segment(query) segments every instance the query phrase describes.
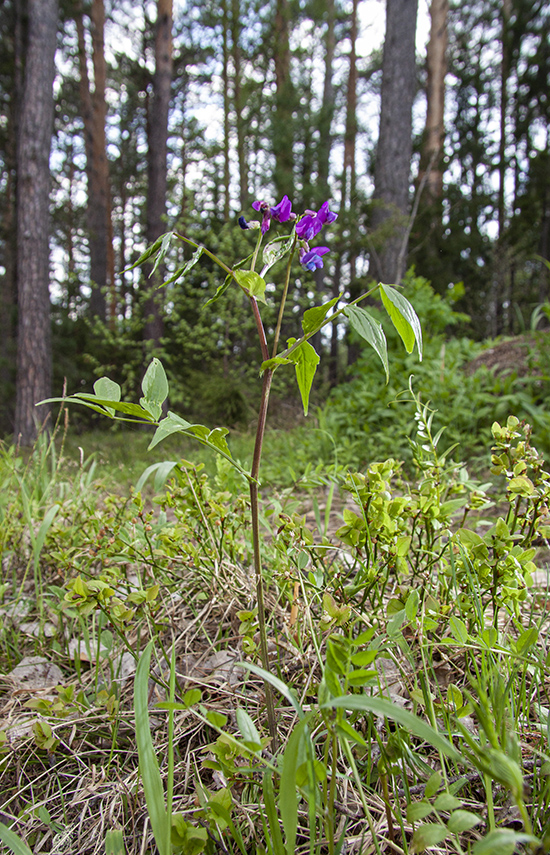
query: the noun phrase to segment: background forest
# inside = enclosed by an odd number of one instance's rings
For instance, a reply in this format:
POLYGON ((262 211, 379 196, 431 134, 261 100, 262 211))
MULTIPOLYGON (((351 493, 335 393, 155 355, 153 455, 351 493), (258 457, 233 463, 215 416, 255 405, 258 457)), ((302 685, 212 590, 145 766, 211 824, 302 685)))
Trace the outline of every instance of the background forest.
MULTIPOLYGON (((329 200, 339 216, 330 233, 330 253, 322 270, 297 272, 285 332, 291 336, 294 306, 307 308, 333 295, 357 296, 372 278, 399 284, 408 268, 415 271, 420 314, 433 303, 428 285, 444 300, 432 333, 441 367, 441 346, 454 334, 447 365, 468 362, 475 353, 464 341, 526 332, 545 324, 550 258, 549 10, 541 0, 433 1, 388 0, 385 30, 383 3, 354 0, 256 0, 125 2, 63 0, 5 1, 0 11, 1 67, 0 182, 0 427, 27 444, 34 438, 34 402, 50 395, 88 387, 105 372, 133 394, 152 353, 163 357, 171 382, 171 405, 219 421, 246 424, 250 414, 246 391, 255 350, 254 325, 238 312, 243 295, 229 293, 206 310, 203 305, 221 283, 215 270, 196 266, 185 279, 158 291, 158 275, 148 280, 141 270, 123 272, 158 235, 170 229, 184 231, 229 259, 243 256, 251 242, 236 227, 238 215, 250 216, 253 199, 275 202, 288 193, 298 212, 329 200), (40 185, 35 176, 44 173, 50 136, 49 174, 40 185)), ((330 335, 316 341, 325 374, 316 389, 318 403, 350 376, 361 377, 360 348, 342 324, 334 324, 330 335)), ((351 385, 332 402, 354 395, 351 385)), ((406 371, 394 391, 406 388, 406 371)), ((545 379, 538 370, 540 400, 545 379)))

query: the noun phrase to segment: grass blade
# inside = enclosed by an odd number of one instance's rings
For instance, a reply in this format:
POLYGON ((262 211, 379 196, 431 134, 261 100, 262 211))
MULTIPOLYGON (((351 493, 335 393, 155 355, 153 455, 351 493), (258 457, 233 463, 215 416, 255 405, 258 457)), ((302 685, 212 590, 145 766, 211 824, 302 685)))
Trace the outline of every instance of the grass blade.
POLYGON ((136 672, 134 691, 134 705, 136 728, 136 737, 139 760, 139 764, 147 807, 155 840, 159 851, 159 855, 170 855, 171 851, 170 829, 164 799, 164 791, 160 771, 151 736, 148 706, 148 699, 150 664, 154 641, 150 641, 144 651, 139 661, 136 672))
POLYGON ((9 828, 2 823, 0 823, 0 839, 11 851, 15 855, 32 855, 31 851, 21 839, 9 828))

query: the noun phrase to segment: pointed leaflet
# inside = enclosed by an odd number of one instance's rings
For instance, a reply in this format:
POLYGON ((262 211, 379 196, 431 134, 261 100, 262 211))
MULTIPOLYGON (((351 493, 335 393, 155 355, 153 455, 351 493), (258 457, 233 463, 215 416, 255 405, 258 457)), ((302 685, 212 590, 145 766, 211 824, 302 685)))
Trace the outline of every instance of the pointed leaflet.
MULTIPOLYGON (((320 358, 313 347, 309 342, 305 341, 294 350, 288 354, 288 359, 295 363, 296 376, 302 400, 304 411, 304 415, 308 415, 309 397, 313 380, 320 358)), ((289 339, 287 343, 291 347, 296 341, 296 339, 289 339)))
POLYGON ((173 275, 168 278, 160 287, 166 286, 175 282, 186 275, 186 274, 199 260, 204 250, 202 246, 199 246, 190 259, 181 267, 176 270, 173 275))
MULTIPOLYGON (((121 386, 107 377, 103 377, 94 382, 94 390, 95 394, 98 398, 110 400, 115 402, 119 402, 121 398, 121 386)), ((105 407, 110 416, 114 416, 114 409, 110 407, 105 407)))
POLYGON ((266 281, 257 273, 250 270, 233 270, 232 274, 234 278, 238 283, 250 296, 254 297, 261 302, 265 303, 265 297, 266 281))
MULTIPOLYGON (((116 418, 115 412, 119 412, 139 418, 150 422, 154 421, 150 413, 137 404, 100 398, 93 394, 87 393, 76 393, 75 395, 64 398, 51 398, 38 402, 36 406, 48 403, 79 403, 105 416, 116 418)), ((120 419, 128 421, 135 421, 135 419, 120 419)))
POLYGON ((172 412, 168 412, 167 416, 160 422, 154 435, 148 447, 148 451, 152 449, 162 441, 172 434, 179 432, 186 432, 192 427, 191 423, 180 417, 172 412))
POLYGON ((371 345, 379 357, 383 365, 386 376, 386 383, 389 379, 389 368, 386 339, 381 325, 377 322, 363 309, 356 306, 350 306, 345 309, 344 314, 349 318, 351 325, 355 331, 371 345))
POLYGON ((171 241, 174 234, 173 232, 169 232, 162 236, 161 245, 153 267, 149 276, 150 279, 158 268, 164 259, 170 246, 171 241))
POLYGON ((264 247, 262 255, 264 266, 262 271, 264 275, 274 264, 285 256, 292 247, 294 240, 294 236, 293 234, 287 239, 276 239, 272 241, 264 247))
POLYGON ((165 371, 159 359, 153 358, 147 370, 142 382, 142 389, 144 397, 140 398, 140 403, 143 408, 152 414, 155 420, 159 419, 162 413, 162 405, 168 395, 169 389, 165 371))
POLYGON ((302 327, 305 335, 315 332, 322 324, 329 310, 337 303, 340 298, 339 297, 335 297, 323 305, 306 310, 302 320, 302 327))
POLYGON ((422 360, 422 335, 420 323, 415 311, 409 301, 397 290, 391 286, 380 283, 380 289, 382 301, 397 331, 402 339, 408 353, 412 352, 416 339, 419 355, 419 359, 422 360))
POLYGON ((228 275, 225 279, 222 285, 218 287, 213 297, 209 298, 204 305, 204 308, 212 304, 218 300, 225 292, 228 288, 231 283, 232 279, 232 275, 228 275))
POLYGON ((122 273, 124 273, 134 269, 150 258, 158 251, 161 246, 163 241, 164 236, 165 235, 161 236, 142 253, 137 260, 137 261, 123 270, 122 273))

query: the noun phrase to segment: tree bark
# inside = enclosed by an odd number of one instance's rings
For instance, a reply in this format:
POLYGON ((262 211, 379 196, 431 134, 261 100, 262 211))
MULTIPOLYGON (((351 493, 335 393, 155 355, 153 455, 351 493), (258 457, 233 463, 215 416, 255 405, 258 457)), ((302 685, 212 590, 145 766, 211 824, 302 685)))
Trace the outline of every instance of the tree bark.
POLYGON ((412 107, 416 84, 415 39, 418 0, 387 0, 386 13, 386 33, 383 52, 380 127, 376 158, 374 199, 376 204, 372 215, 372 229, 380 229, 381 249, 371 257, 371 272, 376 279, 388 283, 396 282, 398 271, 398 261, 405 233, 406 218, 409 208, 409 187, 412 150, 412 107))
MULTIPOLYGON (((158 0, 155 36, 155 70, 153 82, 153 96, 148 131, 148 169, 147 224, 146 238, 149 245, 166 230, 167 162, 168 119, 172 78, 172 0, 158 0)), ((153 342, 155 347, 159 347, 164 329, 162 310, 163 301, 162 292, 156 289, 162 282, 162 271, 148 280, 150 290, 146 298, 144 307, 145 315, 144 340, 153 342)))
POLYGON ((425 188, 426 204, 441 199, 443 187, 443 147, 445 132, 444 120, 445 100, 445 80, 447 72, 448 18, 449 4, 448 0, 432 0, 430 7, 431 26, 426 58, 427 74, 427 87, 426 91, 427 107, 426 121, 422 152, 422 160, 418 183, 421 183, 428 167, 430 171, 426 179, 425 188))
POLYGON ((241 48, 240 44, 241 34, 240 8, 239 0, 232 0, 231 24, 233 71, 233 94, 237 140, 237 150, 239 169, 239 204, 241 210, 245 210, 249 200, 248 180, 247 157, 245 125, 243 114, 244 106, 242 90, 241 48))
POLYGON ((33 444, 37 433, 37 423, 43 422, 49 413, 46 408, 36 409, 35 404, 50 395, 52 370, 49 283, 49 197, 50 185, 49 156, 53 125, 53 88, 58 8, 57 0, 27 0, 28 27, 23 90, 17 140, 17 273, 18 321, 15 432, 16 441, 25 446, 33 444))
POLYGON ((112 234, 109 172, 106 151, 106 103, 105 99, 106 77, 106 67, 104 49, 104 36, 105 14, 103 0, 93 0, 90 11, 92 43, 92 55, 94 74, 94 87, 92 93, 88 72, 82 6, 75 16, 77 30, 80 77, 80 95, 85 132, 86 168, 88 187, 88 200, 87 219, 89 235, 91 296, 89 307, 91 315, 105 321, 107 314, 107 293, 111 291, 111 303, 114 297, 111 265, 112 249, 109 245, 112 234))
POLYGON ((290 54, 289 33, 290 11, 288 0, 276 0, 274 28, 274 53, 276 91, 275 102, 275 120, 273 124, 273 149, 275 160, 274 182, 278 201, 285 194, 292 195, 294 188, 293 124, 294 90, 290 73, 290 54))

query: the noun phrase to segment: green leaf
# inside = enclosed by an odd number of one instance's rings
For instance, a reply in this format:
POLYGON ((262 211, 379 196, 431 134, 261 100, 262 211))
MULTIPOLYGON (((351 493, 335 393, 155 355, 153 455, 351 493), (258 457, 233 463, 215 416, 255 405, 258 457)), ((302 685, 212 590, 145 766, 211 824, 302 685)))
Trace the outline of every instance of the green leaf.
POLYGON ((406 817, 409 822, 417 822, 429 816, 434 810, 432 806, 429 802, 423 800, 421 801, 409 803, 406 810, 406 817))
POLYGON ((336 724, 336 731, 338 732, 339 736, 347 739, 363 747, 367 747, 367 744, 363 737, 344 719, 336 724))
POLYGON ((177 465, 177 461, 163 461, 153 464, 146 468, 140 477, 135 487, 136 492, 140 492, 151 475, 155 474, 153 489, 157 492, 161 490, 167 479, 170 474, 177 465))
POLYGON ((288 364, 292 364, 292 359, 281 356, 266 360, 261 364, 260 369, 260 374, 267 370, 273 370, 279 365, 288 364))
POLYGON ((151 415, 139 405, 128 402, 118 402, 99 398, 95 395, 90 393, 76 393, 75 395, 64 398, 52 398, 41 401, 37 405, 48 403, 79 403, 103 415, 112 418, 117 418, 112 413, 119 412, 139 418, 149 422, 154 421, 151 415))
POLYGON ((423 852, 426 848, 439 844, 447 837, 449 833, 447 829, 443 824, 436 823, 422 825, 415 829, 412 842, 414 853, 423 852))
POLYGON ((249 295, 254 297, 261 302, 266 303, 265 297, 266 281, 256 272, 249 270, 233 270, 232 274, 234 278, 238 283, 249 295))
POLYGON ((287 742, 282 761, 279 798, 279 806, 282 823, 285 834, 287 855, 294 855, 296 847, 296 841, 298 814, 298 798, 296 786, 296 777, 301 739, 308 735, 307 724, 312 713, 308 713, 296 726, 287 742))
POLYGON ((318 307, 314 307, 307 310, 304 313, 302 321, 302 326, 304 334, 307 335, 316 331, 321 327, 323 322, 331 308, 337 303, 340 297, 338 296, 318 307))
POLYGON ((441 785, 442 781, 442 776, 438 771, 434 771, 428 780, 425 787, 425 797, 430 798, 434 796, 441 785))
MULTIPOLYGON (((320 358, 313 347, 309 342, 305 341, 294 350, 288 354, 288 358, 295 363, 296 376, 302 400, 305 417, 308 413, 310 391, 320 358)), ((288 340, 287 345, 292 346, 297 340, 292 338, 288 340)))
POLYGON ((160 287, 163 287, 173 283, 184 277, 188 272, 199 260, 204 250, 204 249, 201 245, 193 254, 191 258, 181 267, 176 270, 173 275, 166 280, 160 287))
POLYGON ((148 447, 149 451, 169 436, 177 432, 186 432, 193 426, 189 422, 170 411, 169 411, 166 417, 160 422, 154 435, 148 447))
POLYGON ((438 811, 445 811, 449 812, 461 807, 462 801, 448 792, 443 792, 434 800, 434 808, 438 811))
POLYGON ((230 285, 233 277, 230 273, 221 285, 217 289, 213 297, 209 298, 204 305, 206 307, 214 303, 223 295, 230 285))
POLYGON ((449 626, 452 634, 456 640, 461 644, 467 644, 469 637, 467 627, 464 621, 455 616, 452 616, 449 621, 449 626))
MULTIPOLYGON (((111 400, 115 402, 119 402, 121 398, 121 388, 119 384, 106 377, 102 377, 94 383, 94 392, 97 398, 111 400)), ((107 412, 113 417, 115 410, 109 407, 106 407, 107 412)))
POLYGON ((412 734, 433 746, 436 750, 440 751, 452 760, 465 765, 467 760, 448 739, 426 722, 412 713, 398 706, 388 699, 375 697, 365 695, 351 695, 332 699, 321 705, 321 708, 343 708, 349 710, 358 710, 367 711, 379 716, 385 716, 401 725, 412 734))
POLYGON ((2 823, 0 821, 0 839, 11 851, 15 855, 32 855, 31 851, 21 839, 12 830, 2 823))
POLYGON ((122 830, 107 830, 105 837, 105 851, 106 855, 125 855, 125 848, 122 830))
POLYGON ((285 256, 289 252, 293 245, 294 241, 294 233, 287 239, 276 239, 267 244, 264 248, 262 254, 263 265, 264 265, 263 271, 264 275, 274 264, 285 256))
POLYGON ((512 855, 516 850, 516 846, 521 843, 541 844, 539 840, 531 835, 524 833, 517 833, 510 829, 496 829, 480 840, 476 841, 473 846, 472 851, 473 855, 512 855))
POLYGON ((355 306, 350 306, 343 312, 349 319, 351 325, 356 332, 369 343, 379 357, 384 367, 387 383, 389 380, 389 367, 386 338, 381 325, 376 321, 362 308, 355 306))
POLYGON ((150 822, 160 855, 171 855, 170 830, 170 825, 164 801, 164 788, 156 755, 154 750, 150 726, 148 706, 150 666, 153 644, 152 639, 146 647, 139 660, 136 672, 134 687, 134 703, 137 750, 138 748, 139 765, 150 822))
POLYGON ((261 750, 262 748, 261 738, 250 715, 244 710, 242 708, 238 707, 236 711, 236 717, 238 726, 244 742, 247 747, 253 750, 261 750))
POLYGON ((273 855, 285 855, 285 850, 279 824, 275 801, 271 769, 266 769, 263 776, 263 790, 265 810, 267 817, 273 851, 273 855))
POLYGON ((260 667, 248 662, 239 662, 238 665, 254 673, 270 684, 281 693, 284 698, 293 706, 301 720, 304 716, 304 712, 298 700, 292 692, 283 681, 260 667))
POLYGON ((173 232, 169 232, 162 236, 161 241, 160 248, 155 260, 154 265, 149 275, 150 279, 154 274, 164 259, 170 246, 171 241, 174 234, 173 232))
POLYGON ((124 273, 136 268, 149 259, 158 251, 162 244, 163 238, 165 236, 160 236, 156 241, 147 248, 133 264, 123 270, 122 273, 124 273))
POLYGON ((420 361, 422 361, 422 334, 419 320, 412 306, 400 292, 391 286, 380 283, 381 298, 385 308, 402 340, 408 353, 412 352, 416 339, 420 361))
POLYGON ((166 374, 163 365, 157 358, 153 359, 148 367, 142 382, 142 386, 143 396, 140 401, 141 406, 151 414, 155 420, 159 419, 162 413, 162 405, 168 396, 169 389, 166 374))
POLYGON ((447 827, 452 833, 459 834, 472 828, 479 824, 483 821, 482 818, 469 811, 460 809, 461 810, 455 810, 451 815, 447 823, 447 827))

